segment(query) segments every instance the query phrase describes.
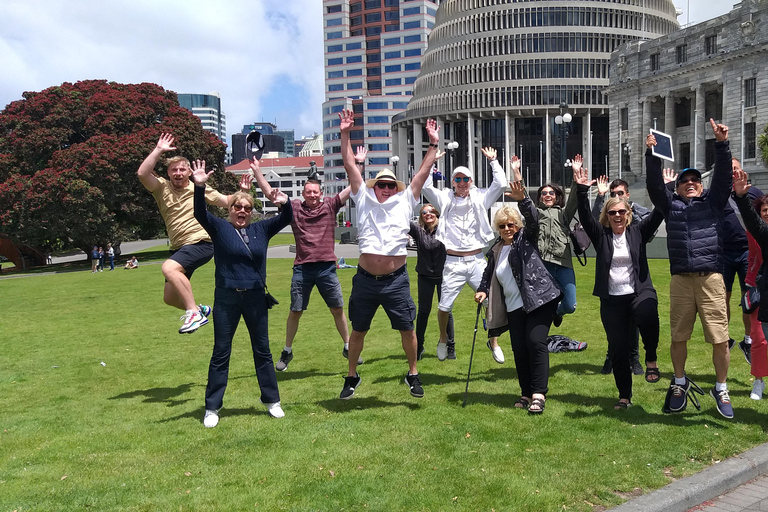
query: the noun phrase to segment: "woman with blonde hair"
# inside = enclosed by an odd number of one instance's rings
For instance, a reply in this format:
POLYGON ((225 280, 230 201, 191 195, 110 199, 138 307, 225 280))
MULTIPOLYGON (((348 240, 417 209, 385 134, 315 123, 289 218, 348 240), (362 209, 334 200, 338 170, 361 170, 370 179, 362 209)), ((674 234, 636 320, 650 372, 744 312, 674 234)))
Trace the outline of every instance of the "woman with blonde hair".
POLYGON ((494 217, 493 228, 500 234, 487 253, 488 262, 475 298, 479 304, 488 298, 487 323, 490 337, 496 337, 508 329, 521 389, 521 397, 513 404, 517 408, 526 408, 531 415, 543 413, 548 390, 549 356, 547 341, 550 326, 562 294, 560 289, 544 265, 537 248, 539 229, 538 213, 531 200, 526 195, 521 180, 511 184, 510 197, 518 202, 519 209, 525 219, 524 224, 519 214, 511 204, 506 204, 497 211, 494 217))
POLYGON ((658 299, 649 272, 646 253, 646 245, 654 235, 663 219, 662 213, 655 209, 650 216, 633 225, 631 204, 621 196, 611 197, 605 202, 598 223, 591 214, 588 195, 590 186, 595 184, 595 180, 590 180, 588 169, 574 169, 573 180, 577 187, 578 216, 596 251, 595 284, 592 294, 600 298, 600 312, 608 343, 608 352, 612 363, 615 382, 619 392, 619 401, 615 404, 614 409, 625 409, 631 405, 632 389, 632 372, 630 362, 630 347, 634 338, 634 325, 639 328, 646 351, 647 376, 654 375, 660 377, 655 355, 659 337, 658 299))

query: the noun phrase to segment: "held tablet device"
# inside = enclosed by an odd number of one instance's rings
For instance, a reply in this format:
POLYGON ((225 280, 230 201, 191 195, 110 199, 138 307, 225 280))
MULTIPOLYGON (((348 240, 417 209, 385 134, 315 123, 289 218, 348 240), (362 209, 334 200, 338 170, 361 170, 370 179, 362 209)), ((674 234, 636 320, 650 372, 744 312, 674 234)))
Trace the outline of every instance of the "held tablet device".
POLYGON ((650 134, 654 135, 657 144, 651 148, 653 155, 666 160, 674 161, 673 146, 671 136, 662 132, 650 128, 650 134))

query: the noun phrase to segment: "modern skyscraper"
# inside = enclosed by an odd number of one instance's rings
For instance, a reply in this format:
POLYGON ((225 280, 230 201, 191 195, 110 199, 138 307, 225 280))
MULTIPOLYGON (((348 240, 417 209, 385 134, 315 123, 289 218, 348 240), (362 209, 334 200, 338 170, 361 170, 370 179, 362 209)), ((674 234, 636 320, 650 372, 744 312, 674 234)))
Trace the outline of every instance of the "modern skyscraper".
MULTIPOLYGON (((434 24, 439 0, 323 0, 324 15, 325 101, 323 105, 323 126, 326 182, 346 180, 340 152, 338 111, 349 109, 355 112, 355 128, 351 135, 353 146, 365 146, 368 151, 366 171, 371 176, 384 167, 391 167, 391 117, 406 108, 427 47, 427 37, 434 24)), ((408 165, 403 160, 401 169, 408 165)))
POLYGON ((220 140, 226 144, 226 117, 221 108, 221 103, 220 94, 214 90, 209 94, 177 94, 180 106, 190 111, 201 120, 203 128, 217 136, 220 140))

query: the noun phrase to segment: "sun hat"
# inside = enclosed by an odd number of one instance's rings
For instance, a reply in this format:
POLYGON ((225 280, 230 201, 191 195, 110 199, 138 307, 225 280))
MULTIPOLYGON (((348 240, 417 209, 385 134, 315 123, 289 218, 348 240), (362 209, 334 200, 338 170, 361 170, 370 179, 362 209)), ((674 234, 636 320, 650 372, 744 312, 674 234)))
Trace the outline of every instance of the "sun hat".
POLYGON ((385 168, 378 172, 374 178, 366 181, 366 186, 373 189, 378 181, 394 181, 397 185, 397 191, 400 192, 404 191, 406 189, 406 185, 402 182, 396 179, 395 174, 389 169, 385 168))

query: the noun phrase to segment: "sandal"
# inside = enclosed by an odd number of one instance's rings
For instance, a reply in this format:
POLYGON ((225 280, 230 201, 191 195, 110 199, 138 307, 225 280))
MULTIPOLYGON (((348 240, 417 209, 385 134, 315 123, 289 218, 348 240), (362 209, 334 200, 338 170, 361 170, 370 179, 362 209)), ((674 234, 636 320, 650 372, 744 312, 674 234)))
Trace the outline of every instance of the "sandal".
POLYGON ((615 410, 628 409, 632 404, 631 400, 626 402, 620 400, 620 401, 615 404, 614 407, 615 410))
POLYGON ((660 372, 658 368, 646 367, 645 378, 646 382, 651 383, 656 383, 660 381, 660 372))
POLYGON ((527 409, 529 408, 531 404, 531 400, 526 397, 522 397, 519 399, 513 404, 515 408, 527 409))
POLYGON ((529 406, 528 411, 531 414, 540 414, 544 412, 545 404, 546 399, 534 398, 529 406))

